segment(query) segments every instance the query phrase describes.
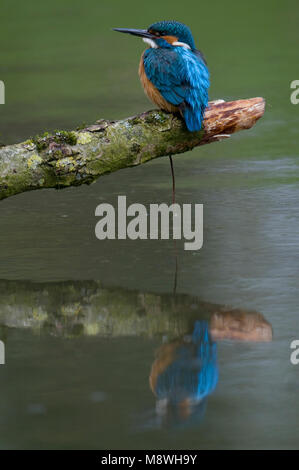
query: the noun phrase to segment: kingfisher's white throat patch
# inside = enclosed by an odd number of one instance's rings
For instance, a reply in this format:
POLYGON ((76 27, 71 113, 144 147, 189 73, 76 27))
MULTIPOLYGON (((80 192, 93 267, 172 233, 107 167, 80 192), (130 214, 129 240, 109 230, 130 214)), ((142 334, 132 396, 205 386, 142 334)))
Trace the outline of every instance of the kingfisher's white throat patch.
POLYGON ((158 48, 158 47, 154 40, 147 38, 143 38, 143 41, 148 44, 150 45, 150 47, 154 48, 158 48))

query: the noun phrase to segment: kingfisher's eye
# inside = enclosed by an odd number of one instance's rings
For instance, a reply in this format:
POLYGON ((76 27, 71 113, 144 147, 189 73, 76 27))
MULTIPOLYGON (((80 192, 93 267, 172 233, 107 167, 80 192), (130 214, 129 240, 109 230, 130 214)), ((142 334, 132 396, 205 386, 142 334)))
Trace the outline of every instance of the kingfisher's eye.
POLYGON ((157 37, 160 37, 162 35, 157 31, 151 31, 153 30, 149 31, 149 32, 157 37))

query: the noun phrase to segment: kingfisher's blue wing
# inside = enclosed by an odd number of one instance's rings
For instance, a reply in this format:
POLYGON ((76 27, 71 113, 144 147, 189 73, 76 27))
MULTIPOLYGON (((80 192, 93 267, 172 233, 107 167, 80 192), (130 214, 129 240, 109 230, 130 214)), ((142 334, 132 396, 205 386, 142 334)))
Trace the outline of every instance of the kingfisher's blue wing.
POLYGON ((190 131, 195 131, 200 130, 204 111, 208 103, 209 73, 206 65, 200 54, 197 54, 183 47, 178 47, 174 48, 161 48, 155 49, 151 48, 145 51, 144 56, 144 65, 146 76, 159 91, 165 100, 175 106, 178 106, 185 120, 187 126, 190 131))
POLYGON ((156 383, 155 392, 160 399, 167 398, 174 403, 178 403, 188 398, 198 401, 202 400, 212 393, 216 388, 218 381, 217 346, 212 340, 209 334, 209 327, 207 321, 200 320, 195 322, 194 329, 192 335, 192 342, 187 343, 183 342, 176 347, 172 362, 159 372, 156 383))

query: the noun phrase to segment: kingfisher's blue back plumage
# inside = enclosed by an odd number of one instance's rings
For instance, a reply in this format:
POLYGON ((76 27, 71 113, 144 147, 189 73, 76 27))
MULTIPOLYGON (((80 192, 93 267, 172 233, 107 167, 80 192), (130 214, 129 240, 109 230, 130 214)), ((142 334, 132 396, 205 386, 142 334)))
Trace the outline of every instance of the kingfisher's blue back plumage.
POLYGON ((142 37, 151 47, 145 51, 140 61, 139 74, 145 91, 151 100, 162 109, 172 112, 180 112, 184 119, 189 131, 197 131, 201 129, 204 112, 208 104, 209 72, 204 58, 200 51, 196 50, 195 43, 190 29, 185 25, 176 21, 161 21, 151 25, 147 30, 117 28, 117 31, 123 32, 142 37))
POLYGON ((180 46, 176 47, 166 45, 161 48, 151 48, 146 50, 143 57, 144 63, 144 67, 147 77, 159 91, 165 100, 173 105, 178 107, 183 116, 189 131, 197 131, 201 129, 202 121, 205 109, 208 104, 209 72, 201 56, 193 51, 180 46))

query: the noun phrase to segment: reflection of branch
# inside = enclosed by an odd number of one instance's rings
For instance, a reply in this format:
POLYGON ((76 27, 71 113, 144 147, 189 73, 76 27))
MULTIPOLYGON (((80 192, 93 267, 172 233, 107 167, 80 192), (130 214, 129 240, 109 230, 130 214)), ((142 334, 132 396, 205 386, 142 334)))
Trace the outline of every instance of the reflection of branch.
MULTIPOLYGON (((216 315, 228 318, 241 311, 202 301, 198 298, 187 295, 177 294, 175 300, 171 294, 160 295, 114 288, 103 287, 99 281, 85 281, 46 283, 34 283, 23 281, 9 281, 1 280, 0 285, 0 325, 22 328, 43 329, 57 335, 75 336, 79 335, 120 336, 136 335, 157 336, 167 335, 169 340, 188 334, 193 330, 194 322, 201 319, 209 319, 216 315)), ((259 328, 263 326, 272 332, 271 327, 261 315, 250 312, 242 311, 243 316, 259 315, 259 321, 255 326, 259 328)))
POLYGON ((102 175, 124 168, 138 165, 158 157, 186 152, 197 146, 221 140, 238 131, 251 128, 264 113, 265 105, 263 98, 254 98, 229 102, 211 102, 205 114, 204 123, 204 132, 189 133, 181 119, 161 111, 150 111, 134 117, 114 122, 103 120, 82 130, 71 132, 59 131, 30 139, 22 143, 0 148, 0 199, 29 190, 47 188, 60 188, 79 185, 92 182, 102 175))
POLYGON ((272 341, 272 327, 259 312, 250 312, 237 309, 237 310, 217 312, 212 314, 210 322, 210 332, 214 340, 229 339, 245 341, 272 341))

